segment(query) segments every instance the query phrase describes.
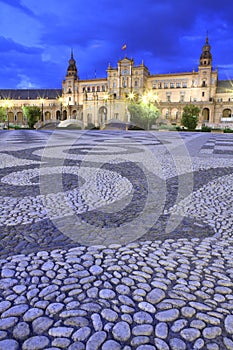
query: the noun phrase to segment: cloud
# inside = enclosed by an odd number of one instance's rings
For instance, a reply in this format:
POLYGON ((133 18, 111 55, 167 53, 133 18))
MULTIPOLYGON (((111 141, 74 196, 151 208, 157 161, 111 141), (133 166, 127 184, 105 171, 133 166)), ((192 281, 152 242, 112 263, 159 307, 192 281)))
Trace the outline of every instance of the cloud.
POLYGON ((20 44, 14 41, 13 39, 0 36, 0 51, 1 53, 5 53, 10 51, 14 51, 18 53, 31 54, 39 54, 41 51, 41 49, 37 47, 31 47, 20 44))
POLYGON ((33 16, 34 18, 35 15, 31 9, 22 4, 23 3, 19 0, 0 0, 0 4, 1 3, 8 5, 12 7, 20 10, 26 14, 30 16, 33 16))
MULTIPOLYGON (((107 0, 84 0, 71 0, 59 3, 55 0, 35 2, 30 0, 0 0, 1 3, 9 5, 4 10, 4 18, 13 18, 19 20, 11 28, 5 20, 0 43, 1 63, 3 67, 7 67, 9 79, 5 80, 5 73, 0 67, 0 78, 1 84, 20 84, 19 74, 29 77, 32 84, 39 85, 43 87, 60 87, 65 74, 70 56, 70 49, 73 48, 78 67, 80 78, 94 77, 95 69, 99 77, 106 77, 106 71, 109 61, 114 67, 123 55, 121 48, 123 44, 127 43, 126 55, 135 59, 136 65, 143 60, 152 73, 163 73, 179 71, 191 71, 197 68, 203 44, 208 29, 214 64, 220 66, 219 73, 220 77, 223 65, 229 65, 233 60, 233 43, 232 39, 233 19, 231 15, 233 8, 233 3, 229 0, 224 0, 224 5, 220 2, 209 0, 197 0, 193 2, 182 0, 127 0, 119 0, 115 2, 107 0), (19 19, 18 11, 23 13, 19 19)), ((233 73, 233 69, 229 69, 229 74, 233 73)))
POLYGON ((17 89, 26 89, 39 88, 39 85, 35 84, 32 81, 31 83, 30 77, 23 74, 18 74, 18 79, 19 77, 20 81, 16 86, 17 89))

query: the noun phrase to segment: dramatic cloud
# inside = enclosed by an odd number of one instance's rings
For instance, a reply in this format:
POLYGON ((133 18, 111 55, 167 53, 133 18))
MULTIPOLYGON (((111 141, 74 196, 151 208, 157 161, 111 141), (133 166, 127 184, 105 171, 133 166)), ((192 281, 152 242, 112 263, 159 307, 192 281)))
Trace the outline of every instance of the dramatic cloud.
POLYGON ((233 40, 231 35, 233 28, 233 19, 231 15, 233 8, 233 1, 214 2, 210 0, 198 0, 194 2, 183 0, 127 0, 119 0, 115 2, 107 0, 94 1, 90 0, 69 0, 61 2, 57 0, 17 0, 0 0, 0 20, 2 29, 0 40, 1 63, 0 68, 0 88, 13 88, 21 86, 53 87, 61 88, 61 82, 65 75, 72 47, 76 60, 80 78, 105 77, 108 64, 116 66, 118 60, 126 55, 134 60, 137 65, 143 60, 153 74, 197 70, 202 47, 205 42, 207 31, 212 49, 214 68, 219 67, 219 79, 226 79, 233 76, 233 40), (125 42, 127 46, 127 50, 123 52, 121 48, 125 42))

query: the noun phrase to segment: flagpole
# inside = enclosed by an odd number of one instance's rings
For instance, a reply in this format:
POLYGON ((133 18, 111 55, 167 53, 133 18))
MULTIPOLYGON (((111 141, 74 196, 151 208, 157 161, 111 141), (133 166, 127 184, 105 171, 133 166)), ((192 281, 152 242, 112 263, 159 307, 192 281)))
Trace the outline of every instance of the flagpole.
POLYGON ((126 50, 127 46, 128 45, 124 44, 121 49, 124 51, 125 51, 125 54, 124 58, 128 57, 127 56, 126 50))

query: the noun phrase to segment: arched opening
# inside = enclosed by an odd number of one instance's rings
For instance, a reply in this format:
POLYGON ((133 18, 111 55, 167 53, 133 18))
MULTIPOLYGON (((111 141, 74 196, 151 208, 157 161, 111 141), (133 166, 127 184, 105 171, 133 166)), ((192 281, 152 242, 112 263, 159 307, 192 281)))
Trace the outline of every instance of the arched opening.
POLYGON ((17 114, 17 120, 18 124, 23 124, 23 120, 24 122, 23 117, 23 113, 19 111, 20 112, 17 112, 16 116, 17 114))
POLYGON ((107 120, 107 108, 103 106, 99 109, 98 118, 100 124, 104 124, 107 120))
POLYGON ((63 111, 62 120, 66 120, 67 118, 67 111, 65 110, 63 111))
POLYGON ((232 114, 231 109, 227 108, 223 110, 222 115, 223 118, 231 118, 231 112, 232 114))
POLYGON ((10 110, 7 114, 9 123, 14 123, 15 122, 14 113, 11 111, 10 110))
POLYGON ((72 119, 76 119, 77 117, 77 110, 73 110, 72 113, 72 119))
POLYGON ((44 117, 45 115, 45 121, 47 121, 51 119, 51 113, 48 111, 46 111, 44 117))
POLYGON ((172 108, 172 114, 171 112, 172 120, 172 121, 176 121, 178 118, 178 111, 175 107, 173 110, 172 108))
POLYGON ((203 122, 209 122, 210 112, 209 108, 204 108, 202 111, 202 118, 203 122))
POLYGON ((58 109, 56 112, 56 120, 61 120, 61 113, 58 109))

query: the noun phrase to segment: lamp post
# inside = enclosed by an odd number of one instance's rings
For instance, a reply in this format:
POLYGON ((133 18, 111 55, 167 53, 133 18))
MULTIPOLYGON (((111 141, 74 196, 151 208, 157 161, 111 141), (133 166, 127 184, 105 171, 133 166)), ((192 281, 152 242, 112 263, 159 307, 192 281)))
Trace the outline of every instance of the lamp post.
MULTIPOLYGON (((127 98, 130 102, 131 103, 135 100, 136 96, 136 94, 132 91, 128 94, 127 98)), ((126 111, 127 118, 126 125, 126 131, 128 131, 128 129, 130 122, 130 113, 129 115, 126 111)))
POLYGON ((41 121, 43 125, 44 119, 44 99, 42 98, 40 99, 41 103, 41 121))
POLYGON ((63 97, 59 97, 60 107, 60 120, 63 120, 62 116, 63 110, 62 111, 63 105, 63 97))
MULTIPOLYGON (((105 106, 106 106, 110 96, 108 95, 110 94, 106 93, 103 95, 103 98, 105 102, 105 106)), ((107 107, 105 107, 104 118, 104 122, 102 119, 102 122, 104 125, 107 119, 107 107)))

